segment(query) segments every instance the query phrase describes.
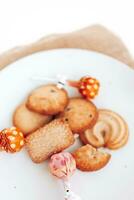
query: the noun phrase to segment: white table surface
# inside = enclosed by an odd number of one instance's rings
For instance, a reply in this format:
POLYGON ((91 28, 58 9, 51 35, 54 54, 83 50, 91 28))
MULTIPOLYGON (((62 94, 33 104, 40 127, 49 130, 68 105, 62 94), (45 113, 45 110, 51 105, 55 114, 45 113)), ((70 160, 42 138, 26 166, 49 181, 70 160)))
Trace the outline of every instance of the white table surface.
POLYGON ((134 34, 133 21, 134 16, 133 7, 133 0, 100 0, 102 1, 96 0, 22 0, 0 0, 0 53, 8 49, 17 45, 24 44, 31 42, 45 35, 56 32, 67 32, 72 31, 96 23, 102 24, 106 26, 122 37, 122 38, 134 56, 134 45, 133 38, 134 34))

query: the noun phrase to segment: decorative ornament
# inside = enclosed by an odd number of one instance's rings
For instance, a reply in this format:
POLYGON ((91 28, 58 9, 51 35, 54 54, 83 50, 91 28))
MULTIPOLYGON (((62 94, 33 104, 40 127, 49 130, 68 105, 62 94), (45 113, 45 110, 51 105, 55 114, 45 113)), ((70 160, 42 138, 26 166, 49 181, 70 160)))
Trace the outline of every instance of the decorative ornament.
POLYGON ((20 130, 15 127, 10 127, 12 128, 7 128, 1 131, 0 134, 0 147, 1 149, 6 151, 7 152, 14 153, 20 151, 24 145, 24 138, 23 133, 19 131, 20 130))
POLYGON ((76 169, 76 164, 75 160, 71 154, 67 152, 62 152, 57 154, 56 154, 51 157, 49 165, 50 169, 50 171, 52 174, 53 175, 60 179, 62 179, 64 187, 65 194, 64 199, 65 200, 81 200, 81 198, 75 194, 75 193, 71 191, 70 186, 69 179, 74 173, 76 169))

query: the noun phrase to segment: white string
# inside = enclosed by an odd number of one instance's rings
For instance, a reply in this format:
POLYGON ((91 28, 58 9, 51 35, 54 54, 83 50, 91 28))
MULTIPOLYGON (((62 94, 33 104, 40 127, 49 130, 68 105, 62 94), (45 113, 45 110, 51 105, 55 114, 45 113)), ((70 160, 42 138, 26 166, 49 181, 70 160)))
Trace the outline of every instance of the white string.
POLYGON ((39 81, 43 82, 47 81, 51 82, 55 82, 57 85, 57 87, 61 89, 62 88, 67 84, 67 77, 63 75, 58 74, 55 78, 53 78, 42 76, 35 76, 31 77, 31 80, 35 81, 39 81))
POLYGON ((31 80, 44 82, 45 81, 50 81, 54 82, 58 80, 56 78, 52 78, 41 76, 34 76, 30 78, 32 79, 31 80))
POLYGON ((70 183, 68 181, 64 181, 63 179, 64 192, 65 192, 64 200, 82 200, 79 196, 74 193, 70 188, 70 183))

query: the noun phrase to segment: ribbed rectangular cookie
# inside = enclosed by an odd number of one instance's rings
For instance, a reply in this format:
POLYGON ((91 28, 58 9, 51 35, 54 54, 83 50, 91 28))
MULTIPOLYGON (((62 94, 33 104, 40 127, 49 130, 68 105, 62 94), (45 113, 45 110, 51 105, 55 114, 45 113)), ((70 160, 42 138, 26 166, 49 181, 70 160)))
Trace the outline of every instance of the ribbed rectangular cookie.
POLYGON ((74 143, 74 137, 67 123, 66 123, 61 119, 56 119, 51 122, 28 136, 27 135, 26 142, 26 147, 31 158, 35 163, 40 163, 44 161, 48 158, 53 154, 61 151, 65 149, 74 143))

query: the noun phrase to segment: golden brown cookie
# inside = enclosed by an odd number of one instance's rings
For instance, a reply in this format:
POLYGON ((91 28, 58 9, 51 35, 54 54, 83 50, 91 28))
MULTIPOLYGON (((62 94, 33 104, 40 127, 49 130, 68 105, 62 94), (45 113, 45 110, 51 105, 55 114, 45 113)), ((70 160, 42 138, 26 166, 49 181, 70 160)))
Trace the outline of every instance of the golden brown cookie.
POLYGON ((40 163, 44 161, 48 158, 53 154, 61 151, 65 149, 74 143, 74 137, 67 123, 66 123, 61 119, 57 119, 55 120, 54 120, 42 128, 41 128, 35 132, 26 137, 26 146, 29 154, 32 160, 36 163, 40 163))
POLYGON ((118 114, 110 110, 102 109, 100 109, 98 119, 95 125, 92 129, 87 129, 84 133, 80 135, 80 137, 84 144, 90 144, 95 147, 100 147, 104 146, 111 149, 117 149, 125 145, 128 140, 129 130, 128 132, 128 127, 126 123, 122 117, 118 114))
POLYGON ((105 152, 100 151, 88 144, 79 148, 75 151, 72 154, 76 161, 76 164, 77 168, 81 170, 82 171, 96 171, 104 167, 109 161, 111 157, 111 155, 105 152))
POLYGON ((71 98, 69 101, 68 105, 64 111, 64 112, 59 115, 59 117, 64 118, 64 120, 68 122, 70 127, 74 134, 75 133, 80 133, 84 131, 88 128, 91 128, 96 123, 98 115, 98 112, 96 107, 92 102, 79 97, 75 98, 71 98))
POLYGON ((58 88, 55 84, 47 84, 49 85, 44 85, 36 89, 30 94, 26 103, 27 107, 31 110, 37 112, 41 114, 54 115, 58 113, 63 111, 67 105, 68 103, 68 96, 67 92, 63 89, 58 88))
POLYGON ((33 132, 39 128, 43 126, 52 120, 52 116, 48 115, 42 115, 29 110, 26 106, 25 103, 22 103, 21 105, 17 107, 13 115, 13 122, 14 126, 18 127, 24 134, 25 135, 29 134, 29 133, 33 132))

